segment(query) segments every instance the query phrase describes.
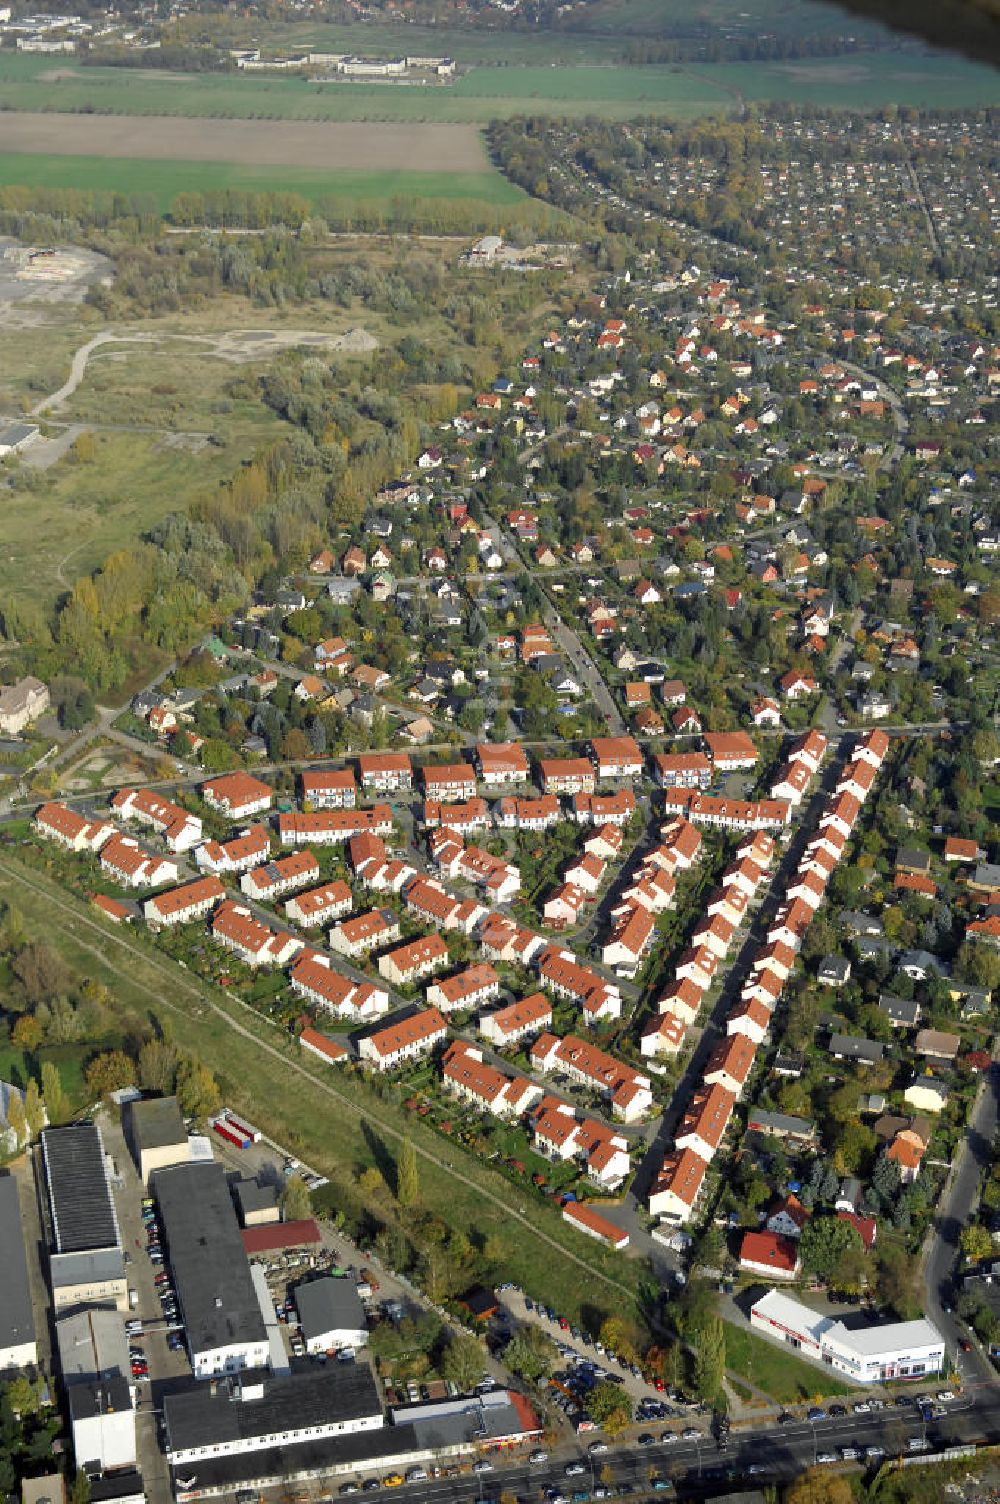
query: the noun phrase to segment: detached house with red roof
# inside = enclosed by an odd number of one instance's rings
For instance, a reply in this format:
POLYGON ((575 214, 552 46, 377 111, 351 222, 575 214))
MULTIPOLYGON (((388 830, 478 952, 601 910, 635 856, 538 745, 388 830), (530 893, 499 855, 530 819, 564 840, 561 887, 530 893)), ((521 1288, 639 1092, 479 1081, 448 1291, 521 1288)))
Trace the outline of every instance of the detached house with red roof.
POLYGON ((707 1170, 707 1161, 690 1149, 672 1151, 666 1155, 649 1192, 648 1207, 650 1214, 682 1225, 688 1222, 693 1214, 704 1183, 707 1170))
POLYGON ((802 1232, 809 1219, 809 1212, 793 1193, 778 1202, 769 1210, 766 1223, 766 1230, 781 1237, 796 1240, 801 1237, 802 1232))
POLYGON ((740 1266, 743 1270, 777 1280, 793 1280, 801 1273, 801 1263, 797 1241, 769 1232, 746 1232, 743 1237, 740 1252, 740 1266))

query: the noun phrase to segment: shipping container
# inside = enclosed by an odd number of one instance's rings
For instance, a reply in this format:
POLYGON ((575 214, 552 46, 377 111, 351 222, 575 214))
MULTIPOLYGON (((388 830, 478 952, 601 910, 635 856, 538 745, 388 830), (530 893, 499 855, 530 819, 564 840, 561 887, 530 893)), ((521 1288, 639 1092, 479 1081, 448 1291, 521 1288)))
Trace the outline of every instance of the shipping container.
POLYGON ((228 1109, 224 1109, 222 1117, 230 1128, 236 1133, 247 1138, 250 1142, 257 1143, 261 1138, 260 1131, 237 1117, 228 1109))

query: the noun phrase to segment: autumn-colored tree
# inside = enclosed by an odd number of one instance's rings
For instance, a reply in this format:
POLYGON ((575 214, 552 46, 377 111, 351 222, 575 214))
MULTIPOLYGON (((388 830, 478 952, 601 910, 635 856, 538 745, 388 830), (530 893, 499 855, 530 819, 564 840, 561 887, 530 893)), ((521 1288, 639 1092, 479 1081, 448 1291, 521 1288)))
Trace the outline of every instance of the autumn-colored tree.
POLYGON ((962 1253, 969 1261, 978 1262, 990 1257, 993 1251, 992 1239, 988 1230, 979 1223, 973 1223, 964 1228, 960 1235, 960 1245, 962 1253))
POLYGON ((380 1198, 387 1189, 384 1178, 379 1170, 373 1166, 369 1166, 361 1172, 358 1178, 358 1185, 367 1200, 380 1198))
POLYGON ((601 1381, 590 1390, 587 1397, 587 1409, 592 1419, 610 1436, 615 1437, 630 1424, 633 1416, 632 1400, 624 1388, 606 1381, 601 1381))
POLYGON ((311 1193, 303 1178, 299 1175, 292 1175, 286 1179, 280 1198, 282 1214, 285 1222, 305 1220, 312 1214, 311 1193))
POLYGON ((173 1091, 177 1067, 177 1053, 174 1046, 163 1039, 149 1039, 141 1046, 138 1061, 139 1083, 144 1090, 166 1095, 173 1091))
POLYGON ((415 1149, 410 1138, 405 1138, 401 1144, 396 1166, 396 1197, 401 1208, 413 1207, 419 1200, 420 1192, 418 1167, 415 1149))
POLYGON ((841 1474, 835 1474, 821 1468, 811 1468, 801 1474, 786 1487, 783 1498, 783 1504, 853 1504, 854 1496, 849 1479, 841 1474))
POLYGON ((37 1081, 32 1077, 28 1082, 25 1093, 24 1106, 26 1122, 31 1139, 37 1138, 45 1124, 46 1118, 44 1105, 37 1081))
POLYGON ((95 1056, 89 1063, 85 1072, 85 1080, 88 1091, 93 1099, 100 1100, 114 1092, 134 1085, 136 1080, 136 1064, 123 1050, 113 1050, 95 1056))
POLYGON ((457 1387, 460 1393, 469 1393, 483 1377, 485 1357, 483 1346, 477 1338, 464 1334, 457 1334, 451 1338, 442 1357, 441 1366, 442 1375, 457 1387))
POLYGON ((603 1322, 599 1334, 600 1341, 605 1348, 631 1364, 637 1363, 639 1358, 640 1338, 634 1323, 624 1316, 612 1315, 603 1322))
POLYGON ((7 1121, 8 1127, 14 1136, 17 1147, 23 1146, 28 1137, 28 1129, 26 1113, 22 1097, 15 1091, 11 1091, 7 1108, 7 1121))
POLYGON ((219 1088, 214 1075, 204 1064, 192 1058, 186 1058, 181 1063, 177 1076, 176 1093, 180 1110, 185 1116, 204 1119, 218 1111, 221 1101, 219 1088))
POLYGON ((45 941, 29 941, 16 955, 12 968, 28 1006, 33 1006, 68 991, 72 981, 71 974, 59 953, 45 941))
POLYGON ((42 1042, 43 1030, 41 1023, 37 1018, 29 1014, 24 1014, 16 1020, 11 1035, 12 1043, 19 1049, 28 1053, 33 1053, 42 1042))
POLYGON ((41 1068, 41 1085, 44 1104, 49 1123, 55 1125, 65 1122, 69 1114, 70 1106, 63 1088, 59 1071, 52 1061, 44 1061, 41 1068))

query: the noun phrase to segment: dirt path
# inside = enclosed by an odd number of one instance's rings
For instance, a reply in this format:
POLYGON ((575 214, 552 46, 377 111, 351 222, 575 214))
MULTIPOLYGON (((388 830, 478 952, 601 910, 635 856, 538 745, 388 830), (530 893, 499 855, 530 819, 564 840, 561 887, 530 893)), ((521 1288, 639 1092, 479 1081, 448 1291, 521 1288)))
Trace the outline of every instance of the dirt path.
POLYGON ((111 342, 124 343, 147 342, 154 337, 146 334, 120 335, 104 332, 95 336, 85 344, 77 349, 72 358, 69 377, 58 390, 36 404, 31 410, 31 416, 38 416, 53 407, 59 406, 76 391, 83 379, 90 356, 99 347, 111 342))
MULTIPOLYGON (((169 965, 89 917, 50 888, 35 881, 27 869, 0 861, 0 872, 16 886, 26 887, 62 913, 83 948, 118 976, 123 973, 112 957, 113 948, 145 963, 164 976, 165 986, 161 992, 139 980, 134 970, 128 970, 128 982, 146 993, 155 1009, 166 1007, 186 1018, 188 1010, 170 1000, 170 994, 185 993, 283 1068, 309 1081, 347 1115, 356 1115, 358 1106, 306 1066, 234 1018, 201 987, 179 973, 176 966, 169 965), (81 929, 94 936, 94 943, 80 938, 81 929)), ((573 1253, 538 1227, 531 1219, 478 1181, 474 1181, 452 1162, 445 1161, 419 1143, 413 1143, 416 1154, 487 1201, 507 1217, 524 1226, 531 1236, 546 1244, 560 1259, 571 1261, 591 1280, 596 1279, 630 1301, 632 1292, 573 1253)), ((388 1139, 401 1142, 404 1136, 395 1126, 380 1117, 374 1101, 363 1114, 388 1139)), ((236 998, 229 999, 262 1024, 268 1023, 236 998)))

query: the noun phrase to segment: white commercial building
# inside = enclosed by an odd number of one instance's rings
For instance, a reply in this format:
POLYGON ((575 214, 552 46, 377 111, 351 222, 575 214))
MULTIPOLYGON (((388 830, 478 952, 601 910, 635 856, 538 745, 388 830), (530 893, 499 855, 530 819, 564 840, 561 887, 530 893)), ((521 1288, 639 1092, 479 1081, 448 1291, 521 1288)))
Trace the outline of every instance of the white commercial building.
POLYGON ((911 1378, 920 1379, 939 1373, 945 1364, 945 1340, 933 1325, 924 1319, 851 1329, 838 1320, 817 1313, 794 1298, 772 1288, 750 1309, 751 1326, 775 1339, 783 1340, 800 1352, 848 1376, 854 1383, 873 1383, 911 1378))

